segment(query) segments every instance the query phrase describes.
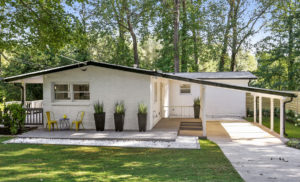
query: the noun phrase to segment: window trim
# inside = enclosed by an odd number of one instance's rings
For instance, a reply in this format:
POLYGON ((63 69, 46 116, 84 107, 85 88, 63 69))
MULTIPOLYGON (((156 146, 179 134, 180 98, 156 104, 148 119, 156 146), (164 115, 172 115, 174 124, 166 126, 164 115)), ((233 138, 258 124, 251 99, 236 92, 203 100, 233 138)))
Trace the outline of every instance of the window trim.
MULTIPOLYGON (((81 102, 90 102, 91 99, 90 84, 89 82, 52 82, 52 86, 51 90, 52 100, 53 103, 64 103, 81 102), (69 87, 69 92, 68 92, 70 95, 70 99, 58 99, 60 100, 55 99, 55 95, 54 86, 56 85, 68 85, 69 87), (89 85, 89 91, 82 91, 83 92, 89 93, 90 95, 89 99, 74 99, 74 93, 82 93, 81 92, 81 91, 76 91, 74 92, 73 87, 73 85, 89 85)), ((65 93, 64 91, 63 93, 65 93)))
MULTIPOLYGON (((183 83, 185 84, 180 84, 179 87, 179 91, 180 95, 187 95, 191 94, 191 86, 192 88, 191 84, 187 84, 183 83), (188 93, 182 93, 182 86, 184 85, 189 85, 189 91, 188 93)), ((183 88, 187 90, 188 88, 183 88)))

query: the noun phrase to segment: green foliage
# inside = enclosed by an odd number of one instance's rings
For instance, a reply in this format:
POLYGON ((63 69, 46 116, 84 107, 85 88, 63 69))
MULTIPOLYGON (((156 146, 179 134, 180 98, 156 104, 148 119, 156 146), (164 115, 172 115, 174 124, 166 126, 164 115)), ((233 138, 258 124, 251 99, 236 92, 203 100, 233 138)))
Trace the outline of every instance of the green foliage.
POLYGON ((95 102, 93 106, 94 108, 94 112, 95 114, 99 114, 104 113, 104 106, 103 102, 101 103, 100 103, 99 99, 96 103, 95 102))
POLYGON ((138 106, 138 113, 141 114, 147 114, 147 106, 143 103, 139 103, 138 106))
POLYGON ((19 104, 9 104, 11 105, 4 106, 3 113, 3 123, 5 127, 9 128, 11 134, 17 134, 19 130, 23 129, 25 121, 26 114, 25 113, 25 109, 19 104))
POLYGON ((115 105, 115 113, 120 114, 125 114, 125 106, 123 101, 119 101, 121 102, 116 102, 115 105))
POLYGON ((194 106, 200 106, 200 98, 198 97, 194 99, 194 106))

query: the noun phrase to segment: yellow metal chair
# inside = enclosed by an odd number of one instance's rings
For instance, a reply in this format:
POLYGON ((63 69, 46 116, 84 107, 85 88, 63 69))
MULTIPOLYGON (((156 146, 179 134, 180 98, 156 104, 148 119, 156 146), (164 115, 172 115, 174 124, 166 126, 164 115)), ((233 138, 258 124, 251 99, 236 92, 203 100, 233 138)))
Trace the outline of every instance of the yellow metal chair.
POLYGON ((77 125, 76 126, 76 131, 78 131, 81 123, 83 129, 84 129, 83 122, 83 120, 85 113, 84 111, 79 111, 81 112, 78 112, 76 119, 77 120, 72 121, 71 130, 73 128, 73 124, 77 125))
POLYGON ((58 125, 56 120, 55 120, 53 112, 47 111, 46 114, 47 120, 47 124, 49 131, 51 131, 51 127, 52 125, 53 129, 55 128, 55 126, 54 128, 55 124, 58 130, 58 125), (52 114, 52 118, 51 116, 52 114))

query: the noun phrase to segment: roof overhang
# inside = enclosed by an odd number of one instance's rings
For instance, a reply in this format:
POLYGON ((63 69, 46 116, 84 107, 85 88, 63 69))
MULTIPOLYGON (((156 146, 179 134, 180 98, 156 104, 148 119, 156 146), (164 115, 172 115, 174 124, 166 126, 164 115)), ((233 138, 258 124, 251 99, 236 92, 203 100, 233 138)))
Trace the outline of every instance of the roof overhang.
POLYGON ((101 62, 88 61, 85 62, 58 67, 29 73, 19 75, 5 78, 3 80, 6 82, 24 82, 28 81, 30 83, 36 81, 36 83, 43 83, 43 78, 42 80, 43 75, 62 71, 89 66, 89 65, 112 69, 141 74, 159 77, 176 80, 205 85, 224 88, 243 91, 253 93, 258 93, 288 97, 297 97, 297 95, 291 92, 274 90, 245 86, 241 86, 221 83, 210 81, 184 77, 180 76, 173 75, 171 74, 148 70, 136 68, 125 66, 118 65, 105 63, 101 62))

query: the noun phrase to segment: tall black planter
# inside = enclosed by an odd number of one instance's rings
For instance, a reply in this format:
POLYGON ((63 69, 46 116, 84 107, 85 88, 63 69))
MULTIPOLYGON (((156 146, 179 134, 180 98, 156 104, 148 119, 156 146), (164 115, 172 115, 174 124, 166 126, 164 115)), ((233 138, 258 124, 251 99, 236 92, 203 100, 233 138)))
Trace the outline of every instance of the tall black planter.
POLYGON ((94 114, 95 123, 96 127, 96 131, 104 131, 105 127, 105 113, 101 113, 97 114, 94 114))
POLYGON ((125 114, 121 114, 115 113, 114 115, 115 127, 115 131, 123 131, 124 122, 125 114))
POLYGON ((199 118, 200 114, 200 105, 194 105, 194 118, 199 118))
POLYGON ((140 132, 143 131, 145 132, 146 130, 147 118, 147 114, 144 114, 138 113, 138 120, 139 130, 140 132))

